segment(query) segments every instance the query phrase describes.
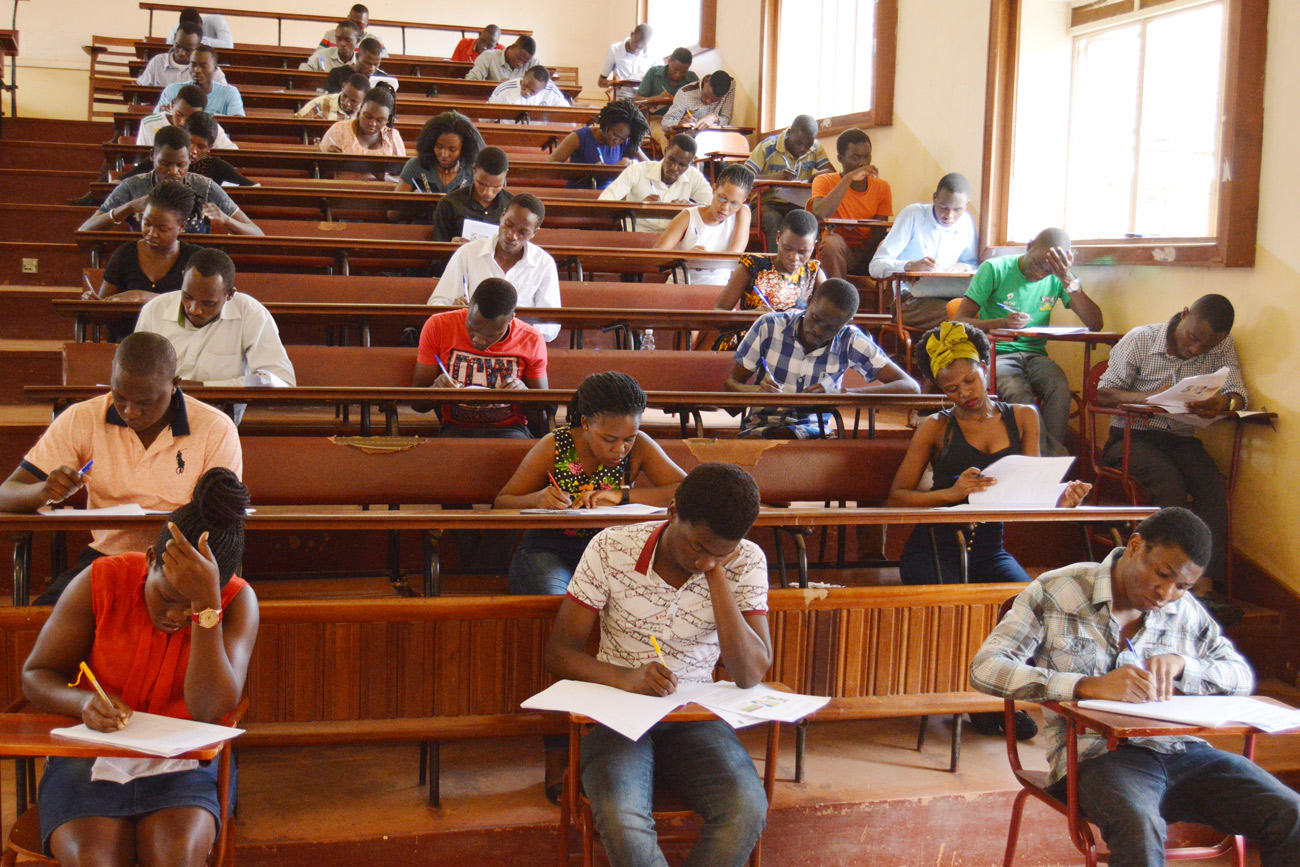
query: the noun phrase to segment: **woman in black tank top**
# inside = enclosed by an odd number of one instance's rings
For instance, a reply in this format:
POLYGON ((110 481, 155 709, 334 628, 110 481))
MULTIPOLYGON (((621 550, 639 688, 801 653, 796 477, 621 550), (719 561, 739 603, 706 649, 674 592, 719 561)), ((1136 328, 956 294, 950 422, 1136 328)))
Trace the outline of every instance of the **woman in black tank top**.
MULTIPOLYGON (((927 418, 917 431, 894 480, 888 502, 891 506, 936 507, 963 504, 970 494, 993 485, 993 479, 980 476, 980 471, 1006 455, 1039 455, 1039 420, 1035 407, 994 402, 987 392, 987 375, 991 347, 984 332, 956 323, 945 323, 922 337, 918 344, 918 365, 931 371, 941 391, 955 406, 927 418), (927 464, 934 470, 932 490, 917 490, 927 464)), ((952 525, 918 525, 905 545, 899 568, 904 584, 960 583, 961 579, 961 548, 952 525)), ((1032 579, 1004 548, 1001 522, 962 526, 970 582, 1027 582, 1032 579)), ((1071 482, 1058 505, 1076 507, 1091 488, 1082 482, 1071 482)))

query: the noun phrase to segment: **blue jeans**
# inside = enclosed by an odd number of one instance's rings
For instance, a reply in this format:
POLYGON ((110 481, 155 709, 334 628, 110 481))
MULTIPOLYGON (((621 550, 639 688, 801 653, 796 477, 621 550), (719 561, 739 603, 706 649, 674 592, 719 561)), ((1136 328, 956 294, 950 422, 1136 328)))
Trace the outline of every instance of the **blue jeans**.
POLYGON ((514 595, 564 595, 582 554, 590 540, 590 536, 570 536, 556 530, 527 530, 510 562, 508 580, 509 594, 514 595))
POLYGON ((601 839, 613 867, 666 867, 667 863, 659 847, 652 814, 652 790, 656 782, 668 787, 705 820, 698 841, 685 863, 687 867, 738 867, 746 861, 765 826, 768 806, 764 788, 749 754, 728 724, 716 720, 699 722, 660 722, 635 742, 601 725, 582 738, 581 777, 601 839))
MULTIPOLYGON (((1122 745, 1117 749, 1079 764, 1079 804, 1084 815, 1099 827, 1111 853, 1110 867, 1158 867, 1165 864, 1166 823, 1189 822, 1207 825, 1225 834, 1240 834, 1259 844, 1262 867, 1292 867, 1300 863, 1300 796, 1242 755, 1217 750, 1205 744, 1191 743, 1184 752, 1166 754, 1136 746, 1122 745)), ((1053 786, 1050 793, 1065 800, 1064 779, 1053 786)))
MULTIPOLYGON (((954 528, 948 525, 918 525, 906 541, 900 560, 900 576, 903 584, 910 585, 961 583, 960 551, 954 528), (940 573, 935 573, 935 553, 937 549, 940 573), (931 546, 931 529, 935 545, 931 546)), ((967 557, 969 583, 1030 582, 1031 578, 1014 558, 1003 548, 1003 525, 999 523, 984 523, 963 529, 970 546, 967 557)))
POLYGON ((997 391, 999 398, 1007 403, 1033 405, 1037 397, 1040 417, 1040 452, 1046 456, 1059 456, 1069 454, 1065 446, 1071 402, 1071 393, 1066 375, 1059 365, 1045 354, 1025 352, 998 353, 996 364, 997 391))

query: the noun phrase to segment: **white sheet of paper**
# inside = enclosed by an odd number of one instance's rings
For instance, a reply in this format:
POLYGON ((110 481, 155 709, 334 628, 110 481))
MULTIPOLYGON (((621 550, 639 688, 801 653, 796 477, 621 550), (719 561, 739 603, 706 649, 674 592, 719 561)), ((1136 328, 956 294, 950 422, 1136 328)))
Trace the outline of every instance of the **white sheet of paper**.
POLYGON ((124 517, 150 515, 164 515, 170 513, 162 510, 147 510, 137 504, 122 504, 122 505, 85 509, 44 507, 38 510, 39 514, 54 517, 124 517))
POLYGON ((830 701, 829 697, 814 696, 779 691, 762 684, 746 689, 741 689, 731 682, 714 683, 712 691, 694 700, 720 716, 736 714, 761 720, 776 720, 784 722, 795 722, 822 708, 830 701))
POLYGON ((684 683, 679 685, 677 691, 671 695, 663 697, 641 695, 598 684, 563 679, 522 702, 521 707, 528 709, 581 713, 633 740, 637 740, 654 725, 679 707, 712 690, 715 684, 684 683))
POLYGON ((997 478, 997 483, 984 490, 971 495, 967 504, 951 507, 955 509, 1022 508, 1052 508, 1065 488, 1061 481, 1074 461, 1074 457, 1033 457, 1021 455, 1010 455, 1000 459, 981 471, 982 475, 997 478))
POLYGON ((1017 330, 1026 334, 1045 335, 1064 335, 1084 333, 1088 332, 1087 326, 1037 326, 1018 329, 1017 330))
POLYGON ((468 218, 463 221, 461 236, 470 241, 497 236, 499 231, 499 227, 493 224, 468 218))
POLYGON ((797 205, 804 208, 811 197, 811 186, 808 184, 801 187, 778 187, 775 191, 775 197, 779 200, 797 205))
POLYGON ((665 516, 667 512, 666 507, 657 507, 644 504, 630 503, 626 504, 585 509, 527 509, 521 510, 521 514, 564 514, 587 515, 628 515, 665 516))
POLYGON ((1135 703, 1101 700, 1084 700, 1079 703, 1080 707, 1119 714, 1208 727, 1218 727, 1231 722, 1252 725, 1269 732, 1300 728, 1300 710, 1280 707, 1248 697, 1236 696, 1177 696, 1167 701, 1135 703))
POLYGON ((1226 383, 1229 371, 1225 365, 1213 373, 1187 377, 1165 390, 1147 399, 1147 404, 1181 409, 1189 403, 1206 399, 1217 394, 1226 383))
POLYGON ((1177 412, 1172 412, 1168 414, 1169 419, 1200 429, 1206 428, 1221 421, 1231 418, 1245 418, 1250 416, 1263 414, 1263 411, 1238 411, 1233 413, 1227 413, 1208 418, 1204 418, 1193 413, 1177 412))
POLYGON ((156 756, 172 757, 230 739, 242 734, 242 729, 199 722, 140 712, 135 712, 123 730, 105 733, 92 730, 84 724, 51 730, 51 734, 156 756))

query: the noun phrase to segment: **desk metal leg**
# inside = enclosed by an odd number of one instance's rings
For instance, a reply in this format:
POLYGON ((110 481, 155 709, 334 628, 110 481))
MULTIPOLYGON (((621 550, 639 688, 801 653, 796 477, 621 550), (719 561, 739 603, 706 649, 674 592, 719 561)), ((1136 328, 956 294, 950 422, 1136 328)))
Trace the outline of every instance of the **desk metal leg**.
POLYGON ((12 600, 15 606, 24 606, 30 604, 31 558, 32 532, 14 533, 13 539, 14 551, 12 600))
POLYGON ((434 741, 426 743, 428 755, 428 802, 430 807, 440 808, 440 742, 434 741))
POLYGON ((950 759, 949 773, 956 773, 960 759, 961 749, 962 714, 953 714, 953 726, 951 738, 950 759))
POLYGON ((795 762, 795 783, 803 783, 805 774, 805 760, 808 720, 804 719, 796 723, 795 729, 796 739, 795 762))

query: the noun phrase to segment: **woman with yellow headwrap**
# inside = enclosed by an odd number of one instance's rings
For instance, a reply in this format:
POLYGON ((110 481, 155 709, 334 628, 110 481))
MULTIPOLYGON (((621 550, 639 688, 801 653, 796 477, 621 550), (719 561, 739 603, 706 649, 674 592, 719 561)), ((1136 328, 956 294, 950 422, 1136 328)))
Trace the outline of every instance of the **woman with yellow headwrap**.
MULTIPOLYGON (((987 387, 990 346, 984 331, 949 321, 923 335, 917 346, 917 366, 930 374, 953 406, 927 418, 918 428, 892 484, 888 505, 907 507, 941 507, 964 503, 970 494, 991 486, 995 480, 981 475, 981 470, 1008 454, 1039 455, 1039 419, 1035 406, 1000 403, 991 399, 987 387), (919 489, 928 464, 934 472, 931 490, 919 489)), ((904 584, 960 583, 961 579, 961 549, 952 525, 919 525, 906 542, 899 567, 904 584)), ((1001 522, 962 527, 970 582, 1027 582, 1032 579, 1004 547, 1001 522)), ((1082 482, 1071 482, 1057 505, 1076 507, 1091 488, 1082 482)), ((975 729, 997 734, 1002 714, 973 715, 975 729)), ((1017 719, 1017 736, 1032 737, 1037 728, 1027 715, 1017 719)))

